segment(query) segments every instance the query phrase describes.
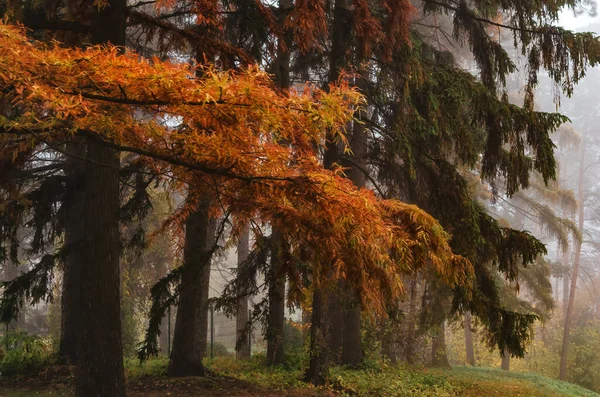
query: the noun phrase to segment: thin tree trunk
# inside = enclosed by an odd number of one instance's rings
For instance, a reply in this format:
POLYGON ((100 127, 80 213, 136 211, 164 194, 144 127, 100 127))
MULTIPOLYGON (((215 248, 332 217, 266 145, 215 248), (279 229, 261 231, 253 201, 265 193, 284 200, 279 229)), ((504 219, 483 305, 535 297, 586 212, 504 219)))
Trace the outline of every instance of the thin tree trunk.
MULTIPOLYGON (((562 288, 563 298, 562 296, 563 324, 565 323, 567 313, 567 309, 569 300, 569 292, 570 280, 569 273, 570 272, 566 271, 563 276, 563 284, 562 288)), ((569 264, 569 259, 570 255, 568 250, 566 250, 563 257, 563 264, 567 267, 569 264)))
POLYGON ((417 280, 416 276, 413 276, 410 281, 410 294, 409 309, 407 319, 406 338, 404 348, 404 354, 407 364, 411 365, 415 365, 415 354, 414 350, 415 336, 416 313, 417 297, 417 280))
MULTIPOLYGON (((82 220, 84 227, 84 241, 88 258, 81 268, 81 286, 80 305, 81 309, 79 335, 77 346, 76 393, 77 397, 125 397, 125 389, 121 327, 120 298, 120 239, 118 218, 119 206, 119 173, 120 161, 119 152, 89 140, 87 144, 87 166, 84 178, 84 214, 82 220)), ((93 14, 92 21, 93 30, 91 40, 93 44, 104 44, 125 45, 125 28, 126 0, 109 0, 105 6, 93 14)))
MULTIPOLYGON (((564 380, 567 378, 567 364, 570 345, 570 335, 571 325, 574 308, 576 290, 581 257, 582 239, 577 242, 573 268, 571 274, 571 282, 564 326, 563 340, 560 359, 560 364, 559 379, 564 380)), ((585 145, 582 141, 582 147, 580 160, 578 190, 579 210, 578 229, 583 236, 584 226, 585 207, 584 186, 585 147, 585 145)))
POLYGON ((272 255, 271 262, 271 268, 269 276, 268 301, 269 301, 267 331, 267 354, 266 352, 267 365, 280 365, 284 363, 284 348, 283 344, 285 320, 285 277, 282 277, 282 270, 284 265, 282 249, 283 242, 280 235, 274 229, 273 234, 273 243, 275 250, 272 255))
POLYGON ((208 199, 201 199, 194 212, 189 215, 186 221, 186 228, 184 254, 184 267, 181 277, 180 292, 171 354, 168 372, 169 376, 202 376, 207 373, 202 361, 206 350, 208 326, 208 305, 211 257, 209 253, 214 237, 214 224, 211 220, 209 214, 210 203, 208 199))
POLYGON ((509 371, 510 369, 510 353, 506 350, 505 349, 502 355, 501 369, 505 371, 509 371))
POLYGON ((445 332, 445 319, 438 326, 433 339, 432 344, 432 367, 436 367, 449 368, 451 367, 448 360, 446 351, 445 332))
MULTIPOLYGON (((236 355, 238 359, 249 358, 251 354, 251 347, 249 339, 250 336, 247 329, 249 318, 249 311, 248 299, 245 295, 245 289, 237 292, 241 296, 238 300, 236 316, 236 355)), ((244 231, 241 233, 238 245, 238 266, 248 258, 250 248, 249 243, 250 235, 250 231, 247 226, 244 231)))
POLYGON ((466 358, 467 364, 471 366, 475 366, 475 359, 473 339, 473 334, 471 326, 472 320, 470 312, 465 312, 464 317, 464 330, 465 338, 466 358))

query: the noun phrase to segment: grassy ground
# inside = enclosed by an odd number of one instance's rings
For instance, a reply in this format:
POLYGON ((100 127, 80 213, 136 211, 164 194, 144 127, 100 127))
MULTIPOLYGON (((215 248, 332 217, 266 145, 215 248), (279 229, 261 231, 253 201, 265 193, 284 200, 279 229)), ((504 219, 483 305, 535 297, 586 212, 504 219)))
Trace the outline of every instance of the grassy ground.
MULTIPOLYGON (((522 396, 533 397, 600 397, 600 395, 574 385, 531 374, 504 372, 496 369, 484 368, 456 367, 452 370, 411 370, 403 368, 389 368, 355 371, 333 368, 330 384, 324 388, 315 388, 301 381, 301 371, 281 368, 267 369, 257 359, 245 362, 241 362, 227 358, 218 358, 207 363, 214 375, 204 378, 185 378, 171 379, 166 377, 166 359, 153 360, 142 366, 132 361, 126 363, 128 397, 150 396, 188 397, 195 396, 238 397, 260 396, 271 397, 281 396, 298 397, 338 396, 401 397, 433 396, 502 397, 522 396)), ((70 368, 51 368, 32 378, 22 378, 0 379, 0 396, 13 397, 65 397, 72 394, 73 376, 70 368)))

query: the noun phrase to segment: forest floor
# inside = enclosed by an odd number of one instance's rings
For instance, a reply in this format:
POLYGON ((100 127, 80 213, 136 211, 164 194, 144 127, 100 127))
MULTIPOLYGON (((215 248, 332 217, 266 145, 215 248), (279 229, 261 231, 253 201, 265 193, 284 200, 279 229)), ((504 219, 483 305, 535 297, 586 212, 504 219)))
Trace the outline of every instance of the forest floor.
MULTIPOLYGON (((220 357, 207 363, 213 374, 207 377, 166 378, 166 359, 153 360, 142 366, 130 362, 126 363, 128 397, 190 397, 194 396, 239 397, 261 396, 270 397, 333 397, 337 396, 402 397, 432 396, 501 397, 525 396, 530 397, 600 397, 600 395, 575 385, 532 374, 508 372, 487 368, 455 367, 451 370, 408 369, 392 367, 380 369, 376 368, 354 371, 337 368, 332 369, 331 383, 326 387, 315 388, 301 381, 301 371, 281 368, 267 369, 255 360, 242 362, 220 357)), ((71 367, 51 367, 32 377, 0 378, 0 397, 66 397, 72 395, 74 377, 71 367)))

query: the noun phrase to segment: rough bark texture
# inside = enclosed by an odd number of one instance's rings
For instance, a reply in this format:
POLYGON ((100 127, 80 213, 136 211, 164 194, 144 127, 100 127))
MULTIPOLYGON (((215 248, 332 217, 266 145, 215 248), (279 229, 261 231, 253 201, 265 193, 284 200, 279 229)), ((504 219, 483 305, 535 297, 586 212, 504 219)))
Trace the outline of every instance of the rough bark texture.
POLYGON ((206 374, 206 369, 202 362, 206 349, 208 326, 208 304, 210 273, 210 262, 209 247, 214 237, 214 225, 209 216, 209 200, 204 200, 198 204, 196 211, 190 214, 186 221, 186 228, 184 254, 184 268, 181 276, 180 293, 175 325, 172 348, 168 371, 169 376, 202 376, 206 374))
MULTIPOLYGON (((363 354, 361 338, 361 308, 357 305, 358 299, 352 292, 348 292, 349 297, 348 301, 349 305, 344 312, 341 364, 353 367, 359 366, 363 360, 363 354)), ((349 177, 356 187, 360 189, 365 187, 367 178, 366 172, 367 166, 367 146, 368 142, 367 131, 364 124, 360 122, 354 122, 352 130, 352 135, 350 139, 350 147, 353 154, 349 160, 349 177)), ((368 71, 361 69, 359 75, 356 79, 356 87, 362 92, 366 92, 368 77, 368 71)), ((359 111, 357 116, 358 120, 366 120, 368 116, 364 109, 359 111)), ((359 54, 358 60, 361 65, 364 59, 363 54, 359 54)))
POLYGON ((473 340, 472 324, 471 313, 469 312, 465 312, 464 317, 464 330, 465 338, 466 358, 467 364, 471 366, 475 366, 475 358, 473 340))
MULTIPOLYGON (((248 298, 244 296, 238 299, 236 318, 236 355, 238 359, 247 358, 251 355, 250 335, 247 331, 247 327, 249 319, 249 311, 248 298)), ((240 239, 238 245, 238 264, 244 262, 248 257, 250 248, 249 244, 250 236, 249 228, 246 228, 240 236, 240 239)), ((241 295, 245 294, 246 291, 242 290, 237 292, 241 295)))
MULTIPOLYGON (((120 301, 120 240, 118 220, 119 202, 119 152, 90 141, 87 145, 87 159, 89 160, 84 177, 84 207, 85 211, 82 221, 84 225, 84 239, 87 260, 81 269, 81 282, 82 292, 80 300, 81 310, 79 336, 77 352, 76 393, 77 397, 118 397, 125 396, 125 390, 121 328, 120 301)), ((125 45, 125 26, 126 4, 125 0, 111 0, 101 9, 95 11, 92 17, 92 44, 110 43, 117 45, 125 45)))
POLYGON ((432 344, 432 367, 438 367, 449 368, 450 366, 447 356, 446 348, 445 335, 445 319, 438 326, 433 339, 432 344))
POLYGON ((87 257, 85 264, 81 269, 81 283, 83 292, 80 296, 81 312, 77 359, 76 394, 81 397, 99 396, 114 397, 125 396, 120 304, 120 271, 119 267, 120 247, 120 240, 118 224, 119 196, 119 153, 96 143, 88 142, 88 157, 90 161, 85 177, 84 207, 85 211, 83 219, 87 257))
POLYGON ((305 377, 306 381, 318 386, 325 384, 328 378, 329 372, 328 354, 327 339, 328 327, 325 320, 326 314, 325 310, 327 303, 323 301, 324 295, 320 288, 315 288, 313 295, 310 341, 310 356, 309 365, 305 377))
MULTIPOLYGON (((81 288, 81 268, 87 260, 87 251, 83 239, 85 232, 82 220, 85 214, 84 201, 84 180, 86 163, 73 157, 65 160, 64 169, 67 180, 67 188, 66 199, 64 203, 65 209, 65 234, 62 289, 61 296, 61 329, 59 349, 58 355, 64 364, 76 364, 77 340, 79 331, 81 288)), ((85 151, 82 143, 71 146, 70 151, 84 157, 85 151)))
MULTIPOLYGON (((571 274, 571 281, 569 293, 569 297, 564 324, 564 330, 560 361, 559 379, 566 380, 567 376, 567 363, 570 345, 570 332, 575 300, 581 256, 582 243, 580 239, 576 245, 575 257, 571 274)), ((582 142, 582 148, 580 160, 578 187, 578 198, 579 202, 578 227, 581 234, 583 235, 584 227, 585 206, 584 187, 585 146, 582 142)))

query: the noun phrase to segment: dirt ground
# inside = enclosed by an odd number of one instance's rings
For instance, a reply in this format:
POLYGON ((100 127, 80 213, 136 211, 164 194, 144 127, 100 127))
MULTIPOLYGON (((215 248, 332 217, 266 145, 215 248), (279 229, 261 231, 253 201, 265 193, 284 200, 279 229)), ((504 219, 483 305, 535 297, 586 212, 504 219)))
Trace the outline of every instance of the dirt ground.
MULTIPOLYGON (((312 389, 294 390, 268 390, 255 385, 232 378, 214 375, 206 377, 185 377, 181 378, 145 377, 133 380, 127 380, 127 397, 249 397, 278 397, 282 396, 291 397, 322 397, 333 396, 329 393, 312 389)), ((28 396, 51 397, 67 397, 73 395, 74 383, 73 367, 55 367, 41 373, 34 377, 27 378, 23 377, 17 378, 0 379, 0 397, 24 397, 28 396)))

